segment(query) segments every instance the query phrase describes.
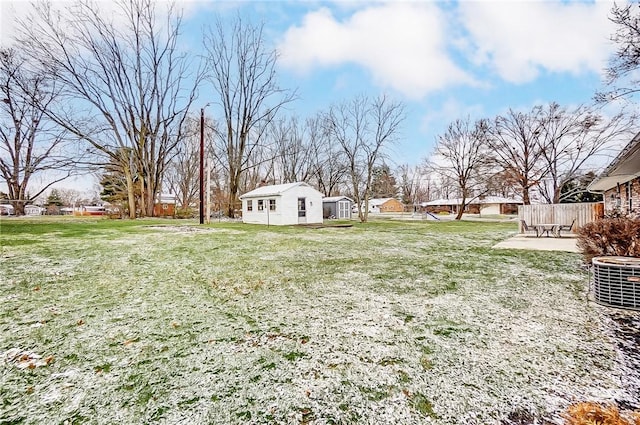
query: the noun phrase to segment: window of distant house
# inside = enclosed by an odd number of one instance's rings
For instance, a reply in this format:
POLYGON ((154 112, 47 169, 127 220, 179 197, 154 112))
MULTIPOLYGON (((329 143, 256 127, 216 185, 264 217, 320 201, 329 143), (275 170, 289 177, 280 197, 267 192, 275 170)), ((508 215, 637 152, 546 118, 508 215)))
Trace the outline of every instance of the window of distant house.
POLYGON ((276 200, 274 199, 270 199, 269 202, 269 210, 271 211, 275 211, 276 209, 276 200))
POLYGON ((264 209, 264 200, 258 200, 258 204, 257 209, 259 211, 263 211, 264 209))
POLYGON ((163 210, 167 210, 168 208, 168 204, 162 204, 162 208, 163 210))
POLYGON ((253 211, 253 200, 247 200, 247 211, 253 211))

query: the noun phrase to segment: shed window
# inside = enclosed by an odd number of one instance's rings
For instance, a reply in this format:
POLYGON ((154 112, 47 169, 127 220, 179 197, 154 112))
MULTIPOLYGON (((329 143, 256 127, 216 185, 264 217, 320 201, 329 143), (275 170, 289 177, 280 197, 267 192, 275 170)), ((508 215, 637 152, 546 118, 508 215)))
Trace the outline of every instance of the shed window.
POLYGON ((269 210, 271 211, 275 211, 276 209, 276 199, 269 199, 269 210))
POLYGON ((256 202, 258 202, 258 206, 257 207, 258 211, 263 211, 264 209, 264 200, 261 199, 256 202))
POLYGON ((251 199, 249 200, 247 200, 247 211, 253 211, 253 200, 251 199))

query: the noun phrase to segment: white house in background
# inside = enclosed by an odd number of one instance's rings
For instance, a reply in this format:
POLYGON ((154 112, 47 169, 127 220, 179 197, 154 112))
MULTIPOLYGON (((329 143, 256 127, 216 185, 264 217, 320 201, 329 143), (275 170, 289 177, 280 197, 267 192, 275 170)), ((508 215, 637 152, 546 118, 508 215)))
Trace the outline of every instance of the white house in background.
POLYGON ((14 215, 14 208, 12 205, 8 204, 0 204, 0 215, 14 215))
MULTIPOLYGON (((517 214, 517 206, 524 203, 519 200, 495 196, 487 196, 482 198, 476 197, 467 199, 464 212, 473 214, 490 215, 494 215, 517 214)), ((461 197, 451 199, 440 199, 424 202, 420 206, 427 212, 435 212, 448 211, 452 213, 456 213, 462 201, 461 197)))
MULTIPOLYGON (((404 206, 401 202, 394 198, 374 198, 368 200, 368 213, 385 213, 404 212, 404 206)), ((354 213, 357 212, 357 206, 355 206, 354 213)), ((364 209, 364 202, 362 202, 362 209, 364 209)))
POLYGON ((286 184, 263 186, 255 189, 240 196, 242 203, 242 215, 244 223, 274 225, 317 224, 323 223, 323 194, 304 182, 295 182, 286 184))
POLYGON ((26 205, 24 211, 26 216, 34 216, 41 215, 45 214, 46 210, 45 208, 35 205, 26 205))

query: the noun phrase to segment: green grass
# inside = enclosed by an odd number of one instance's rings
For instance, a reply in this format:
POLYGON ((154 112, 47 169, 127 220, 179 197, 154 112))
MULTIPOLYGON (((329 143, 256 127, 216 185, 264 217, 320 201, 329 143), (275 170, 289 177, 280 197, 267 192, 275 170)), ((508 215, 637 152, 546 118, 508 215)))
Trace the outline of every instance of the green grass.
POLYGON ((65 219, 0 220, 1 253, 0 354, 14 347, 54 359, 48 366, 20 370, 12 360, 0 363, 0 423, 40 424, 53 423, 416 423, 425 417, 442 424, 465 423, 472 413, 479 423, 491 422, 522 406, 545 410, 546 395, 573 397, 617 384, 598 377, 611 375, 613 349, 598 332, 598 313, 584 302, 583 284, 586 279, 577 254, 491 249, 494 244, 517 232, 513 223, 375 221, 346 228, 269 227, 222 222, 200 227, 194 221, 65 219))

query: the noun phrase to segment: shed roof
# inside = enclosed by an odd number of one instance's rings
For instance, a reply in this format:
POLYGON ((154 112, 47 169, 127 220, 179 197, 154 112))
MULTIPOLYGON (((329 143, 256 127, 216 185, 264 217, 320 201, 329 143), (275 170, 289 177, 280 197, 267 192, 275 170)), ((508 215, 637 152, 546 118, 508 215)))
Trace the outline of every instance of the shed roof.
POLYGON ((342 200, 347 200, 351 202, 353 202, 354 201, 350 198, 346 196, 335 196, 331 197, 325 197, 323 198, 323 202, 336 202, 342 200))
POLYGON ((594 192, 602 192, 612 188, 616 187, 618 183, 624 183, 640 176, 640 133, 638 133, 625 147, 603 172, 592 182, 588 185, 587 190, 594 192))
POLYGON ((312 187, 304 182, 294 182, 292 183, 281 184, 275 185, 271 185, 259 187, 240 196, 240 199, 257 197, 274 196, 280 195, 285 192, 293 188, 301 186, 312 187))

